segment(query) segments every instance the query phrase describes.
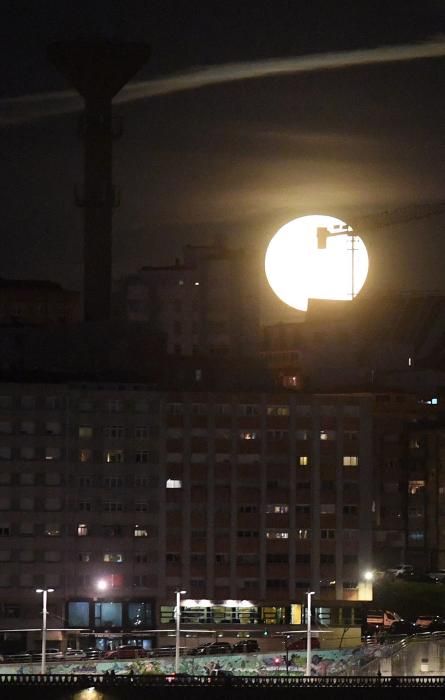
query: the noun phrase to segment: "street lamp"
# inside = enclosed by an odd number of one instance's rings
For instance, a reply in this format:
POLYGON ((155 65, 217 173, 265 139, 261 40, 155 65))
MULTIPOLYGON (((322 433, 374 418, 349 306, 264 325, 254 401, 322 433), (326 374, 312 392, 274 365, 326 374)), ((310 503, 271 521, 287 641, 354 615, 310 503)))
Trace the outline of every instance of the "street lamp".
POLYGON ((315 593, 314 591, 306 592, 307 598, 307 608, 306 612, 307 616, 307 641, 306 670, 306 676, 311 676, 311 601, 312 597, 315 593))
POLYGON ((35 592, 43 595, 42 624, 42 642, 41 653, 42 657, 41 662, 41 673, 42 675, 46 673, 46 648, 47 626, 47 597, 48 593, 54 592, 54 588, 45 588, 47 589, 38 588, 35 592))
POLYGON ((180 643, 180 630, 181 610, 180 605, 181 599, 181 595, 187 594, 185 590, 177 590, 176 593, 176 610, 175 614, 176 622, 176 627, 175 650, 175 673, 177 674, 179 671, 180 643))

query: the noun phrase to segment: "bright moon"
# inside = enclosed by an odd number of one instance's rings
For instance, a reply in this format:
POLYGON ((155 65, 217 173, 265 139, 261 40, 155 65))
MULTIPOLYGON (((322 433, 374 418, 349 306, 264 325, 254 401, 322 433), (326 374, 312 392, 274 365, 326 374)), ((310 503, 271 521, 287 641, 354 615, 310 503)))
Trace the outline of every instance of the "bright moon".
POLYGON ((277 296, 290 306, 303 311, 307 311, 309 299, 350 300, 356 296, 363 286, 366 280, 369 262, 366 247, 362 239, 354 233, 351 227, 339 219, 323 215, 311 215, 298 218, 289 222, 279 229, 270 242, 265 255, 265 271, 269 284, 277 296))

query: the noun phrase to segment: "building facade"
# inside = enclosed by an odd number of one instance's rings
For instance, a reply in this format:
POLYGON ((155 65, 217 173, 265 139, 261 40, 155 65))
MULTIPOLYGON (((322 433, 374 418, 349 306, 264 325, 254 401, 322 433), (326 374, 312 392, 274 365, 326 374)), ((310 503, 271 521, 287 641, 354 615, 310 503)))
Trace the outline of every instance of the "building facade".
POLYGON ((255 632, 302 623, 306 591, 313 590, 316 621, 328 624, 359 624, 361 602, 372 598, 372 589, 362 576, 373 564, 372 531, 373 397, 368 395, 321 395, 249 393, 165 393, 143 385, 113 384, 3 384, 0 393, 0 560, 1 628, 39 628, 41 602, 35 588, 54 588, 49 597, 49 628, 91 629, 96 635, 145 635, 148 643, 163 643, 153 630, 173 627, 175 590, 187 590, 183 603, 183 624, 211 626, 224 631, 249 625, 255 632))

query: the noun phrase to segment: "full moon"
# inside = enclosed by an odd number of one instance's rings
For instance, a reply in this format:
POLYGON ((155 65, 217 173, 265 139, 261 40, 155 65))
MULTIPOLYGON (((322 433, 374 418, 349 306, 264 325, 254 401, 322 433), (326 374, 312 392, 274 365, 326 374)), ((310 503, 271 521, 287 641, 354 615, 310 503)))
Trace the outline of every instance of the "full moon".
POLYGON ((348 224, 334 217, 323 215, 309 215, 292 220, 279 229, 268 245, 265 258, 265 272, 271 288, 280 299, 290 306, 303 311, 307 311, 308 299, 352 300, 362 288, 366 280, 369 263, 366 247, 363 241, 348 224))

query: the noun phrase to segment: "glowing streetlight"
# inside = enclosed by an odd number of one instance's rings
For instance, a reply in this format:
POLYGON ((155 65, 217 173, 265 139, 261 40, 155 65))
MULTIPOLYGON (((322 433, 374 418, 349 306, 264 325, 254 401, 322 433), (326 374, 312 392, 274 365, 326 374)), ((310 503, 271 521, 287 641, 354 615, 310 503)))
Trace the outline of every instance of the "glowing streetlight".
POLYGON ((311 676, 311 602, 312 596, 316 594, 314 591, 306 592, 307 598, 307 646, 306 669, 306 676, 311 676))
POLYGON ((99 579, 96 583, 96 587, 99 591, 103 591, 107 590, 108 586, 108 582, 104 579, 99 579))
POLYGON ((176 593, 176 609, 175 613, 176 623, 175 651, 175 673, 177 674, 179 671, 180 643, 180 630, 181 610, 180 606, 181 600, 181 596, 186 594, 186 590, 177 590, 176 593))
POLYGON ((42 675, 46 673, 46 652, 47 630, 47 597, 48 593, 54 592, 54 588, 45 588, 47 589, 38 588, 35 593, 42 594, 42 638, 41 657, 42 655, 41 664, 41 673, 42 675))
POLYGON ((366 582, 370 582, 374 580, 374 572, 369 570, 368 570, 364 572, 363 577, 363 578, 366 582))

